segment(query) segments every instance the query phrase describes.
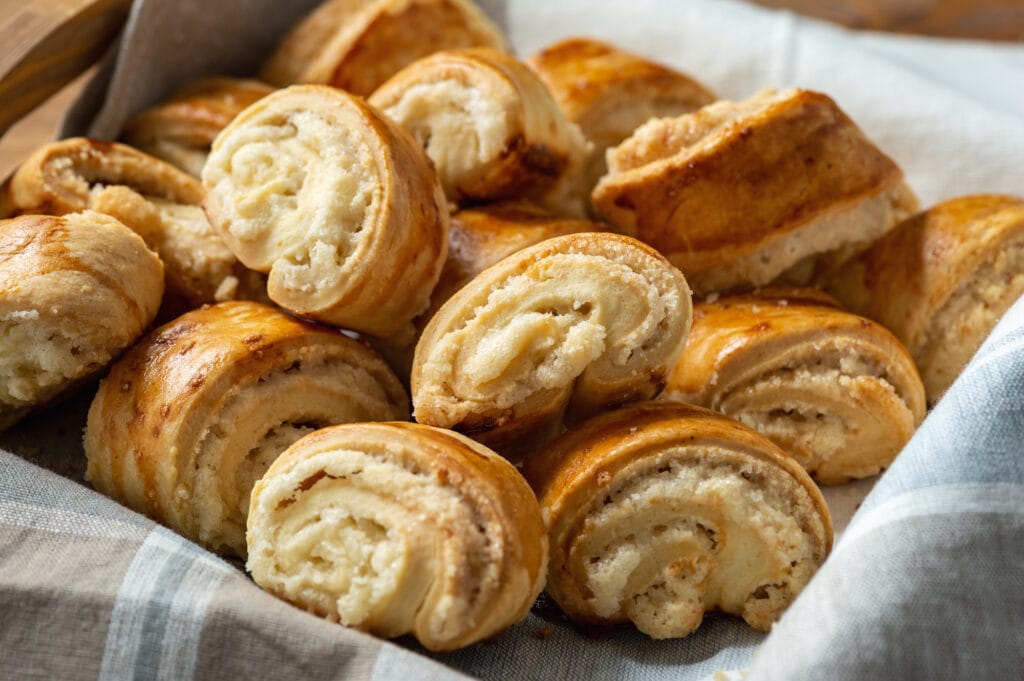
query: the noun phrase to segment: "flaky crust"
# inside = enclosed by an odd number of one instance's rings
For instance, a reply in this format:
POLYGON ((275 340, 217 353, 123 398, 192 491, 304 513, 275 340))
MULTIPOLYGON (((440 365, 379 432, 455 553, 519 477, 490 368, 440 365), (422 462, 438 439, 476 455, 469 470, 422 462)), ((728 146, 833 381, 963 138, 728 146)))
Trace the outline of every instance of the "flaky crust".
POLYGON ((808 581, 832 547, 832 521, 822 495, 801 467, 771 442, 737 422, 704 409, 679 403, 647 402, 604 414, 569 431, 545 451, 538 451, 526 460, 524 472, 538 496, 549 534, 550 554, 547 590, 567 615, 580 622, 597 624, 630 621, 653 638, 685 637, 699 626, 705 612, 715 609, 742 616, 751 626, 766 631, 808 581))
POLYGON ((320 430, 295 443, 271 468, 254 489, 248 529, 249 557, 247 566, 258 585, 320 616, 385 637, 412 633, 428 650, 455 650, 493 635, 524 616, 543 587, 548 547, 538 505, 527 483, 512 465, 482 445, 453 432, 410 423, 351 424, 320 430))
POLYGON ((247 302, 230 302, 197 309, 154 331, 115 364, 90 407, 84 442, 88 465, 86 477, 97 490, 156 519, 189 538, 219 552, 245 555, 245 521, 251 487, 283 449, 306 433, 323 426, 344 422, 399 419, 409 416, 405 391, 380 357, 370 349, 336 331, 298 320, 266 305, 247 302))
POLYGON ((566 409, 570 419, 583 418, 610 406, 653 397, 661 391, 666 375, 680 354, 690 325, 690 293, 683 275, 652 249, 628 237, 605 233, 585 233, 553 238, 509 256, 476 277, 443 305, 427 325, 416 347, 411 379, 415 419, 420 422, 460 430, 512 457, 518 445, 539 442, 559 430, 566 409))
POLYGON ((392 75, 416 60, 439 50, 480 47, 502 50, 508 49, 499 29, 470 0, 331 0, 323 4, 293 28, 264 66, 261 73, 263 79, 280 87, 298 83, 320 83, 332 85, 358 95, 367 96, 392 75))
POLYGON ((696 110, 715 101, 716 97, 708 88, 685 74, 593 38, 575 37, 555 43, 528 58, 526 62, 539 76, 569 120, 579 125, 583 133, 593 144, 587 160, 585 188, 587 196, 606 171, 605 151, 629 137, 636 128, 650 119, 682 115, 696 110))
POLYGON ((576 125, 568 122, 538 77, 527 66, 508 55, 488 48, 439 52, 411 64, 384 83, 368 100, 406 128, 423 144, 436 167, 449 200, 458 204, 524 197, 570 213, 581 213, 582 206, 565 205, 567 187, 581 170, 588 144, 576 125))
POLYGON ((835 484, 873 475, 889 465, 922 421, 925 410, 924 389, 910 354, 892 334, 877 323, 842 310, 827 295, 811 289, 769 289, 755 293, 727 296, 695 304, 693 324, 682 359, 670 375, 663 397, 714 409, 742 422, 769 437, 804 466, 820 483, 835 484))
POLYGON ((0 222, 0 430, 10 426, 35 407, 44 405, 99 371, 139 337, 156 315, 163 291, 163 266, 139 237, 112 217, 89 211, 59 217, 28 215, 0 222))
POLYGON ((974 195, 950 199, 910 218, 845 267, 830 284, 829 289, 852 309, 882 323, 904 342, 920 368, 930 403, 935 403, 949 387, 1005 311, 1024 293, 1024 199, 1003 195, 974 195))
POLYGON ((256 80, 220 77, 200 80, 178 91, 165 101, 132 117, 125 125, 121 135, 124 142, 171 164, 195 177, 199 176, 214 138, 242 110, 274 90, 271 86, 256 80))
POLYGON ((828 96, 816 92, 793 89, 777 93, 767 90, 742 103, 717 102, 683 118, 653 120, 608 154, 609 172, 593 191, 592 201, 597 212, 622 232, 652 244, 683 270, 697 293, 723 291, 747 285, 763 285, 780 279, 788 283, 808 284, 864 248, 917 208, 916 200, 895 163, 876 148, 828 96))
POLYGON ((361 99, 327 86, 305 85, 278 90, 245 110, 217 137, 201 177, 208 191, 204 205, 211 222, 241 261, 254 270, 268 273, 268 295, 274 302, 302 316, 378 336, 411 333, 411 320, 425 309, 446 257, 449 221, 447 205, 435 173, 416 140, 361 99))

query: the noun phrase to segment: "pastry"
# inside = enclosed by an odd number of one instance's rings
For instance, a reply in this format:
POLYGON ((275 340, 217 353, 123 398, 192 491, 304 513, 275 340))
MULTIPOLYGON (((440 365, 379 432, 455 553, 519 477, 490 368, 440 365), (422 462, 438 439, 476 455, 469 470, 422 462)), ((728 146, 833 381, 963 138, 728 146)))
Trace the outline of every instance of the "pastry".
POLYGON ((777 282, 803 285, 822 278, 916 209, 916 200, 895 163, 876 148, 830 98, 817 92, 792 89, 779 92, 765 91, 741 103, 718 102, 686 116, 650 121, 608 154, 609 172, 593 191, 592 202, 597 212, 620 231, 652 244, 683 271, 697 294, 777 282))
POLYGON ((10 180, 5 195, 4 214, 44 213, 57 215, 91 209, 113 216, 139 234, 150 248, 156 251, 165 265, 167 306, 170 310, 185 310, 222 299, 234 297, 259 299, 265 296, 262 278, 248 272, 227 249, 222 239, 206 225, 199 205, 203 197, 203 189, 197 180, 170 165, 126 145, 79 138, 71 138, 42 146, 24 162, 10 180))
POLYGON ((537 443, 560 429, 564 411, 571 421, 615 405, 657 396, 683 348, 691 317, 690 293, 683 275, 654 250, 633 239, 609 233, 585 233, 553 238, 509 256, 476 277, 444 304, 427 325, 416 347, 410 383, 416 421, 462 431, 512 457, 520 444, 537 443))
POLYGON ((948 200, 908 219, 855 260, 851 261, 830 284, 831 291, 852 309, 884 324, 907 346, 921 372, 929 403, 936 403, 977 350, 1004 312, 1024 293, 1024 198, 995 195, 972 195, 948 200))
POLYGON ((361 99, 327 86, 303 85, 276 91, 245 110, 217 137, 201 176, 208 192, 204 205, 211 222, 236 256, 249 268, 269 274, 268 295, 275 302, 301 316, 381 337, 412 331, 411 319, 425 310, 447 254, 448 208, 436 176, 418 142, 361 99))
POLYGON ((90 407, 84 441, 88 461, 87 478, 97 490, 151 517, 215 551, 245 556, 245 522, 251 488, 285 447, 318 427, 345 422, 408 418, 407 396, 397 379, 374 351, 334 330, 304 322, 263 304, 235 301, 195 309, 153 332, 115 364, 90 407))
POLYGON ((687 75, 597 40, 579 37, 564 40, 548 46, 525 61, 540 77, 568 119, 577 124, 593 145, 587 158, 584 185, 587 196, 607 169, 604 153, 631 135, 635 129, 652 118, 673 117, 692 112, 716 100, 714 93, 687 75))
POLYGON ((410 130, 426 149, 436 167, 449 200, 458 204, 514 198, 532 199, 564 212, 582 212, 582 207, 563 205, 569 187, 581 171, 588 144, 577 126, 567 121, 538 77, 522 63, 503 53, 484 48, 435 53, 410 65, 387 81, 369 97, 370 103, 410 130))
POLYGON ((451 651, 488 637, 524 617, 543 586, 548 546, 537 502, 525 481, 513 466, 483 446, 453 432, 410 423, 344 424, 320 430, 297 441, 274 463, 253 490, 247 533, 249 552, 247 566, 257 584, 284 599, 318 615, 386 638, 411 633, 429 650, 451 651))
POLYGON ((31 410, 52 401, 102 369, 139 337, 155 316, 163 294, 163 269, 159 260, 133 232, 113 218, 90 210, 61 217, 30 215, 0 221, 0 430, 12 425, 31 410))
POLYGON ((663 397, 714 409, 764 434, 799 461, 819 483, 836 484, 877 474, 895 459, 924 417, 925 403, 922 381, 907 350, 889 331, 874 322, 842 310, 830 296, 811 289, 778 289, 721 297, 694 305, 693 324, 682 359, 669 377, 663 397))
POLYGON ((121 137, 126 143, 175 166, 198 178, 214 138, 243 109, 273 91, 272 87, 259 81, 233 78, 209 78, 188 85, 163 102, 132 117, 125 125, 121 137))
POLYGON ((595 418, 570 431, 547 449, 534 452, 523 470, 538 496, 549 535, 550 557, 546 590, 570 618, 582 623, 600 624, 629 621, 652 638, 684 637, 699 627, 706 611, 719 610, 740 616, 755 629, 767 631, 822 564, 832 545, 832 521, 823 496, 801 467, 770 441, 735 421, 701 408, 679 403, 657 402, 630 406, 595 418))
POLYGON ((474 47, 487 47, 502 50, 507 48, 500 31, 471 0, 330 0, 319 7, 291 30, 260 72, 263 79, 280 87, 301 83, 320 83, 332 85, 358 95, 368 95, 392 75, 415 60, 440 50, 474 47))

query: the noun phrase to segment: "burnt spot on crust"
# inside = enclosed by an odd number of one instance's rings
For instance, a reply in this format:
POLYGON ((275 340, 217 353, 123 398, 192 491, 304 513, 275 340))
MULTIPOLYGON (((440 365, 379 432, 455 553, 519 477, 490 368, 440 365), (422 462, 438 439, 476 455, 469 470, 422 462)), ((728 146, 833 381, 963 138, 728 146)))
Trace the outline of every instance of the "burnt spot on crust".
POLYGON ((197 389, 201 387, 205 382, 207 376, 205 370, 198 370, 189 381, 188 386, 193 389, 197 389))

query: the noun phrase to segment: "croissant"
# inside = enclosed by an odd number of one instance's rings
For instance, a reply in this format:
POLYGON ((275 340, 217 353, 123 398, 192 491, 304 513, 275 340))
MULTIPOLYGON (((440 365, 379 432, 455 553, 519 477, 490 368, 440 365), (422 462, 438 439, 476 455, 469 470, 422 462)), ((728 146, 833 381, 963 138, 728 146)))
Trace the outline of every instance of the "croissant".
POLYGON ((925 415, 924 387, 908 351, 887 329, 865 318, 843 311, 830 296, 814 290, 781 288, 719 298, 695 305, 693 324, 682 359, 670 375, 663 397, 710 408, 736 419, 768 437, 801 463, 820 484, 836 484, 877 474, 897 456, 925 415))
POLYGON ((537 502, 525 481, 512 465, 481 445, 453 432, 409 423, 347 424, 317 431, 293 444, 270 468, 253 490, 247 533, 249 552, 247 567, 258 585, 315 614, 388 638, 411 632, 426 648, 437 651, 454 650, 493 635, 524 616, 543 587, 547 556, 547 541, 537 502))
POLYGON ((593 145, 587 158, 584 182, 587 196, 606 171, 605 152, 630 136, 637 127, 653 118, 676 116, 692 112, 716 100, 716 96, 708 88, 684 74, 603 42, 588 38, 570 38, 549 46, 527 59, 526 63, 537 73, 569 120, 577 124, 593 145))
POLYGON ((410 130, 426 149, 436 167, 449 200, 458 204, 514 198, 531 199, 563 212, 580 212, 583 208, 563 205, 569 186, 580 171, 588 144, 577 126, 567 121, 540 80, 529 68, 509 55, 486 48, 440 52, 415 62, 392 77, 370 96, 370 103, 410 130))
POLYGON ((236 301, 199 308, 156 330, 115 364, 90 407, 84 441, 88 465, 86 477, 98 491, 158 520, 187 537, 217 551, 245 556, 245 522, 251 488, 285 447, 318 427, 345 422, 408 418, 407 396, 398 380, 374 351, 334 330, 298 320, 264 304, 236 301))
POLYGON ((561 437, 550 449, 537 451, 526 460, 524 472, 537 494, 548 531, 550 555, 546 590, 573 621, 598 624, 629 621, 652 638, 683 637, 698 628, 706 611, 717 610, 741 616, 752 627, 766 631, 804 587, 832 548, 832 520, 822 495, 801 467, 771 442, 737 422, 698 407, 676 403, 660 402, 635 405, 596 417, 561 437))
POLYGON ((425 309, 446 257, 449 221, 447 203, 428 160, 415 139, 360 99, 326 86, 307 85, 278 90, 245 110, 217 137, 201 177, 208 191, 203 207, 229 247, 248 268, 269 273, 267 293, 274 302, 302 316, 373 335, 386 336, 411 330, 411 320, 425 309))
POLYGON ((165 266, 167 305, 170 309, 187 309, 228 297, 263 298, 265 286, 259 277, 249 273, 227 249, 220 237, 206 225, 199 205, 204 192, 198 181, 168 164, 123 144, 96 141, 83 138, 70 138, 39 147, 15 172, 3 197, 5 214, 45 213, 58 215, 91 209, 113 216, 140 235, 149 247, 157 252, 165 266))
POLYGON ((392 75, 415 60, 440 50, 474 47, 508 49, 500 31, 473 2, 466 0, 330 0, 319 7, 291 30, 261 70, 261 78, 280 87, 298 83, 322 83, 332 85, 358 95, 368 95, 392 75))
POLYGON ((513 254, 480 274, 445 303, 429 322, 416 347, 410 382, 416 421, 462 431, 512 457, 519 445, 543 439, 559 429, 566 409, 570 420, 582 418, 606 407, 657 396, 682 350, 690 324, 691 308, 690 293, 683 275, 648 246, 627 237, 605 233, 583 233, 554 238, 513 254))
POLYGON ((929 403, 936 404, 1004 313, 1024 292, 1024 198, 996 195, 973 195, 948 200, 908 219, 838 273, 828 288, 850 308, 884 324, 907 346, 921 372, 929 403))
POLYGON ((917 202, 895 163, 875 147, 829 97, 816 92, 793 89, 780 92, 765 91, 741 103, 718 102, 683 117, 650 121, 608 154, 609 172, 592 192, 594 209, 620 231, 650 243, 684 271, 695 292, 700 294, 774 282, 804 285, 820 280, 916 209, 917 202))
POLYGON ((0 431, 12 425, 34 408, 45 405, 101 370, 142 333, 156 315, 163 291, 163 269, 159 260, 136 234, 114 219, 90 210, 61 217, 28 215, 0 222, 0 431))
POLYGON ((126 143, 171 164, 195 177, 199 176, 214 138, 243 109, 274 90, 269 85, 255 80, 230 78, 209 78, 188 85, 163 102, 132 117, 125 125, 121 137, 126 143))

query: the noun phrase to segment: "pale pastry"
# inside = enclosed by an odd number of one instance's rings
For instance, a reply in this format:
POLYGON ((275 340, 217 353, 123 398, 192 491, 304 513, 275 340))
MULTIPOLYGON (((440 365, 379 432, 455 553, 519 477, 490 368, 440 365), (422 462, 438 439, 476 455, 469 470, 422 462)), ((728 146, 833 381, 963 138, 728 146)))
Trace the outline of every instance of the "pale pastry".
POLYGON ((410 383, 416 421, 459 430, 511 457, 522 443, 534 445, 560 430, 564 414, 573 421, 614 405, 656 397, 682 351, 690 324, 691 308, 690 292, 682 274, 650 247, 627 237, 606 233, 585 233, 553 238, 509 256, 477 276, 443 305, 426 327, 416 347, 410 383))
POLYGON ((851 309, 879 321, 904 342, 920 368, 929 403, 936 403, 962 370, 1003 314, 1024 292, 1024 198, 997 195, 973 195, 948 200, 910 218, 844 268, 828 288, 851 309))
POLYGON ((583 133, 593 144, 587 159, 583 185, 587 196, 607 169, 604 152, 630 136, 637 127, 653 118, 677 116, 692 112, 716 100, 716 96, 708 88, 685 74, 595 39, 578 37, 563 40, 547 47, 527 59, 526 63, 539 75, 569 120, 579 125, 583 133))
POLYGON ((453 432, 410 423, 344 424, 320 430, 294 443, 270 468, 253 490, 247 533, 249 549, 247 566, 257 584, 280 597, 322 617, 384 637, 412 633, 426 649, 452 651, 493 635, 524 617, 543 586, 548 546, 538 504, 526 482, 514 467, 489 449, 453 432))
POLYGON ((532 199, 561 212, 582 213, 582 206, 569 205, 569 189, 581 171, 588 145, 578 127, 567 120, 536 74, 512 56, 493 50, 474 49, 440 52, 415 62, 395 75, 372 94, 368 101, 405 127, 424 145, 437 170, 449 200, 458 204, 514 198, 532 199))
POLYGON ((113 216, 139 234, 150 248, 157 252, 165 266, 167 309, 180 311, 228 298, 265 298, 264 285, 259 276, 249 272, 229 251, 220 237, 207 224, 199 205, 203 197, 203 188, 196 179, 168 164, 126 145, 79 138, 70 138, 42 146, 24 162, 10 180, 5 196, 5 214, 44 213, 57 215, 91 209, 113 216))
POLYGON ((697 294, 777 282, 804 285, 821 279, 916 210, 917 202, 895 163, 875 147, 828 96, 812 91, 792 89, 780 92, 764 91, 741 103, 722 101, 680 118, 652 120, 608 154, 609 171, 592 193, 593 208, 619 231, 652 244, 684 272, 697 294))
POLYGON ((125 123, 121 138, 128 144, 169 163, 194 176, 199 176, 214 138, 240 111, 274 90, 271 86, 256 80, 220 77, 204 79, 188 85, 163 102, 134 116, 125 123))
POLYGON ((836 484, 877 474, 892 462, 921 422, 925 412, 924 386, 908 351, 887 329, 865 318, 844 311, 827 295, 811 289, 777 289, 729 296, 695 304, 691 331, 681 360, 670 375, 663 397, 710 408, 736 419, 767 436, 798 461, 819 483, 836 484))
POLYGON ((88 465, 86 477, 97 490, 156 519, 185 536, 217 552, 245 555, 245 523, 251 489, 277 456, 301 436, 323 426, 346 422, 408 418, 408 402, 404 389, 381 358, 369 348, 335 330, 301 321, 261 303, 235 301, 195 309, 153 332, 115 364, 90 407, 84 442, 88 465))
POLYGON ((569 432, 547 449, 534 452, 523 470, 537 494, 549 533, 550 557, 546 590, 571 619, 590 624, 632 622, 639 630, 656 639, 686 636, 699 627, 706 612, 718 610, 742 617, 752 627, 766 632, 812 577, 831 549, 833 535, 830 513, 821 494, 802 468, 779 448, 749 428, 716 413, 681 403, 655 402, 631 406, 596 417, 569 432))
POLYGON ((368 95, 392 75, 415 60, 440 50, 476 47, 488 47, 501 50, 508 49, 500 31, 471 0, 329 0, 292 28, 262 69, 262 79, 281 87, 301 83, 320 83, 332 85, 358 95, 368 95))
POLYGON ((407 133, 359 98, 323 85, 303 85, 277 91, 243 111, 216 139, 201 176, 208 192, 204 205, 210 220, 235 255, 249 268, 268 274, 268 295, 274 302, 302 316, 377 336, 411 333, 411 320, 426 309, 431 291, 439 277, 447 253, 449 220, 447 204, 437 178, 420 145, 407 133))
POLYGON ((139 337, 156 315, 163 291, 163 267, 141 238, 115 219, 91 210, 59 217, 31 215, 0 221, 0 430, 9 427, 34 408, 46 405, 104 368, 139 337))

